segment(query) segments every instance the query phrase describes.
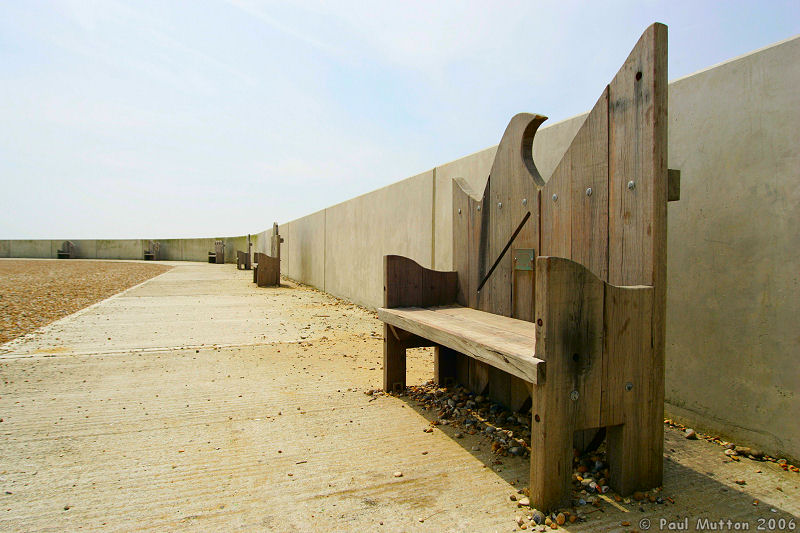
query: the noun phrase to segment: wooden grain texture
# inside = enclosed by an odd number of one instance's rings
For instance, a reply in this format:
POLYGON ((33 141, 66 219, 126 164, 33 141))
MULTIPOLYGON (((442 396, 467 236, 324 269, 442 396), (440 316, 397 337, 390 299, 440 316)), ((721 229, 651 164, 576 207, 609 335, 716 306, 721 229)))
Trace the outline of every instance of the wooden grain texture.
MULTIPOLYGON (((648 285, 653 287, 652 336, 653 353, 649 379, 652 384, 647 406, 639 406, 635 412, 641 426, 636 430, 647 436, 650 459, 637 462, 637 477, 634 481, 660 484, 662 469, 660 459, 663 453, 663 418, 666 299, 667 185, 667 27, 661 24, 654 24, 646 30, 609 87, 609 282, 615 285, 648 285)), ((620 442, 624 454, 632 453, 627 436, 631 430, 631 424, 609 432, 609 444, 620 442)))
POLYGON ((532 414, 531 461, 531 498, 535 506, 550 509, 567 502, 571 480, 573 435, 576 430, 599 426, 603 344, 604 282, 578 263, 563 258, 539 257, 537 261, 536 344, 536 357, 547 362, 546 380, 533 388, 531 410, 532 414))
POLYGON ((500 330, 496 327, 481 320, 488 313, 470 309, 471 314, 458 316, 438 312, 435 308, 378 308, 378 318, 382 321, 431 340, 438 344, 469 355, 473 358, 510 373, 532 383, 537 383, 540 379, 542 361, 533 357, 535 341, 533 337, 510 332, 507 328, 500 330))
POLYGON ((387 392, 404 392, 406 384, 406 348, 401 341, 395 339, 389 329, 389 324, 384 324, 383 363, 383 376, 384 390, 387 392))
POLYGON ((571 206, 571 246, 569 258, 585 266, 602 280, 608 280, 608 91, 606 88, 571 144, 570 202, 571 206))
POLYGON ((224 264, 224 241, 220 240, 215 240, 215 249, 214 253, 215 253, 214 259, 216 264, 224 264))
POLYGON ((603 363, 604 387, 602 398, 602 426, 609 426, 607 447, 613 488, 624 495, 638 489, 646 490, 661 484, 663 469, 663 394, 663 360, 659 361, 655 351, 652 327, 655 291, 653 287, 618 287, 607 285, 605 300, 605 358, 603 363))
MULTIPOLYGON (((486 276, 488 269, 499 257, 526 216, 531 215, 513 240, 511 247, 484 284, 479 299, 478 309, 505 316, 512 316, 512 288, 513 262, 509 253, 511 248, 529 248, 539 251, 538 205, 538 191, 544 182, 533 161, 532 146, 534 136, 539 126, 547 119, 543 116, 521 112, 513 117, 501 138, 484 195, 483 218, 488 221, 488 227, 482 233, 484 238, 479 240, 477 254, 485 269, 479 274, 486 276)), ((520 292, 532 291, 532 279, 522 278, 519 287, 520 292)))
POLYGON ((261 253, 259 253, 258 267, 255 273, 257 286, 260 287, 276 286, 280 285, 280 260, 261 253))
POLYGON ((250 256, 249 252, 245 252, 237 249, 237 269, 242 270, 251 270, 251 265, 250 256))
POLYGON ((458 277, 456 272, 437 271, 425 268, 409 258, 395 255, 386 255, 384 259, 384 308, 419 306, 420 307, 437 306, 452 304, 456 301, 458 288, 458 277))
POLYGON ((453 267, 458 276, 458 287, 457 302, 463 306, 470 306, 470 297, 474 298, 471 294, 471 288, 477 287, 477 275, 470 267, 473 250, 471 244, 473 240, 472 235, 472 229, 475 223, 472 218, 480 214, 476 209, 480 202, 477 196, 466 181, 461 178, 455 178, 452 183, 453 213, 453 267))
POLYGON ((452 349, 442 346, 435 346, 434 351, 434 383, 439 387, 449 386, 458 379, 457 364, 459 354, 452 349))

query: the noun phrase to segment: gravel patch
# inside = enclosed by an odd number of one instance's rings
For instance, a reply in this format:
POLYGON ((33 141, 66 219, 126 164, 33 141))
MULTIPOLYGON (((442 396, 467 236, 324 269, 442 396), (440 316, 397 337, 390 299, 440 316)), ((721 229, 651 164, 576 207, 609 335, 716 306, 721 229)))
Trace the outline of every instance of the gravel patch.
POLYGON ((155 264, 72 260, 1 260, 0 265, 0 344, 21 336, 169 270, 170 266, 155 264))

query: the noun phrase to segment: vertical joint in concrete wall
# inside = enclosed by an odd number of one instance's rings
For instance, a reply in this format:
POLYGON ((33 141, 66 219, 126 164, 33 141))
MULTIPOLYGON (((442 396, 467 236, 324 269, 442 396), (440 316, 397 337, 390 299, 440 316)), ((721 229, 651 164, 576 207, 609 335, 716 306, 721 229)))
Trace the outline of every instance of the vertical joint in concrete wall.
POLYGON ((435 259, 436 223, 436 193, 437 169, 435 166, 432 171, 432 190, 431 213, 431 259, 430 261, 431 269, 436 269, 435 259))

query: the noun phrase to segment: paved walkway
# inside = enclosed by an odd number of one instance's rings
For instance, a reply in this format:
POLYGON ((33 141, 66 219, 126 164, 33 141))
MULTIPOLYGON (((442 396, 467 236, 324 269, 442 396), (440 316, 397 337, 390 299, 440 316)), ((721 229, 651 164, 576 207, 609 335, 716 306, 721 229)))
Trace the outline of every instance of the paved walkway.
MULTIPOLYGON (((255 288, 250 273, 225 264, 176 263, 173 270, 0 348, 0 531, 124 530, 431 531, 513 531, 518 510, 508 496, 527 484, 528 468, 524 458, 503 458, 503 466, 494 465, 486 442, 475 436, 455 440, 449 427, 424 434, 428 415, 407 399, 365 396, 364 391, 381 386, 381 328, 373 313, 310 289, 287 284, 279 288, 255 288)), ((800 475, 782 472, 772 463, 724 463, 721 448, 703 441, 688 441, 668 428, 665 490, 677 504, 647 506, 607 504, 586 522, 571 525, 567 531, 630 530, 646 517, 658 531, 658 519, 697 518, 744 520, 756 531, 760 519, 800 516, 800 475)), ((430 352, 418 349, 409 359, 409 383, 422 383, 433 374, 430 352)))

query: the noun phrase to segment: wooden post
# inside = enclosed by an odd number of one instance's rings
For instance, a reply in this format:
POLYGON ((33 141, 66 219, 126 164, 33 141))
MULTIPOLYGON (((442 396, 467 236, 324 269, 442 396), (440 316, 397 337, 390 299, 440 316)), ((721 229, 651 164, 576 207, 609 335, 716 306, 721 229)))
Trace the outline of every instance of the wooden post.
POLYGON ((384 324, 383 368, 384 372, 383 376, 384 380, 384 391, 389 392, 397 392, 404 393, 406 385, 406 348, 403 342, 397 339, 391 330, 391 326, 384 324))
POLYGON ((442 387, 451 385, 457 378, 457 374, 458 352, 442 346, 436 346, 434 350, 434 381, 437 386, 442 387))

